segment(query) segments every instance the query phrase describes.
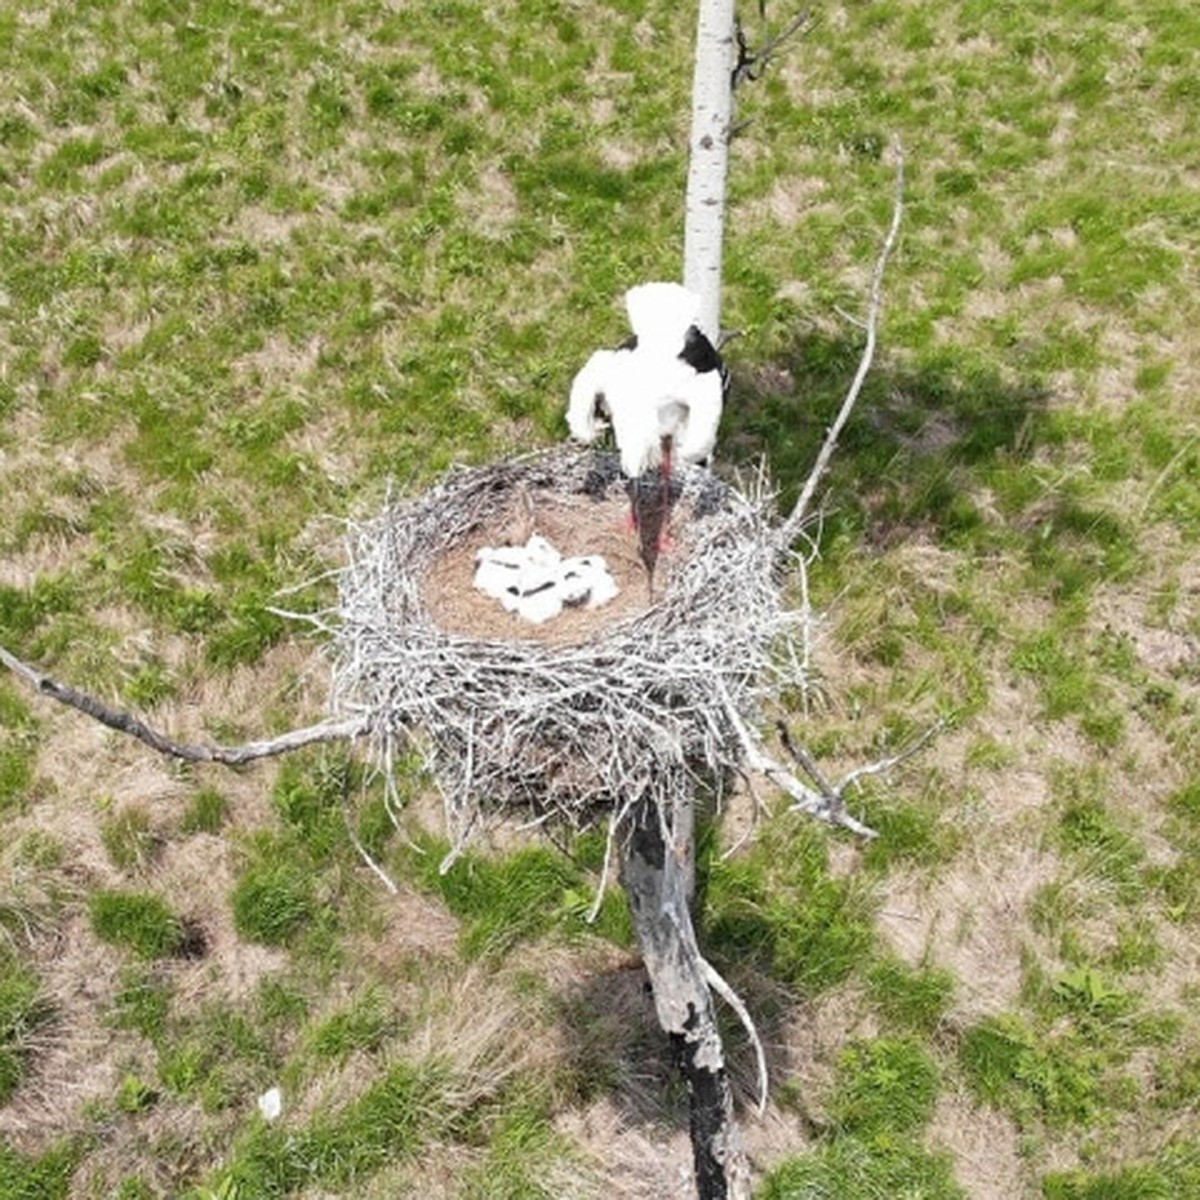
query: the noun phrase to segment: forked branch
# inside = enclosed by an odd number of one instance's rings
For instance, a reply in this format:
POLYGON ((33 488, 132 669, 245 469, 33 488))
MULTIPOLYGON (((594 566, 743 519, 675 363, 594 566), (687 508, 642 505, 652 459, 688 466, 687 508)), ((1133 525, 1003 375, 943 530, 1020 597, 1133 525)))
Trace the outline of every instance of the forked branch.
POLYGON ((744 82, 755 82, 760 79, 785 43, 792 38, 808 30, 813 20, 811 10, 805 8, 791 20, 780 33, 768 39, 755 50, 750 47, 739 20, 735 25, 735 34, 737 46, 737 57, 731 78, 731 91, 744 82))
POLYGON ((805 748, 794 742, 784 721, 777 721, 776 726, 783 747, 816 785, 823 803, 821 811, 831 822, 849 827, 846 806, 846 794, 864 778, 887 773, 913 757, 944 727, 945 722, 939 719, 908 745, 893 755, 850 771, 836 784, 831 783, 814 759, 805 748))
POLYGON ((131 714, 111 707, 96 698, 55 680, 24 662, 0 645, 0 662, 38 692, 89 716, 110 728, 133 737, 162 754, 188 762, 210 762, 230 766, 240 766, 261 759, 280 755, 314 744, 361 737, 369 731, 368 723, 362 718, 325 722, 288 732, 277 737, 236 746, 198 745, 179 742, 152 728, 131 714))

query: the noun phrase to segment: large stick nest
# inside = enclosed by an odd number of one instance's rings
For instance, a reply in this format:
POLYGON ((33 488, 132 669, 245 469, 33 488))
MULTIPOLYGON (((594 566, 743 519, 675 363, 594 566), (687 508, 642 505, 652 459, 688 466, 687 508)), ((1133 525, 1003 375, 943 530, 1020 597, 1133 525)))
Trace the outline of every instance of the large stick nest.
POLYGON ((669 521, 675 545, 660 556, 652 582, 638 557, 637 534, 619 527, 629 505, 614 455, 561 447, 535 455, 451 473, 424 495, 392 502, 375 520, 352 524, 333 635, 335 708, 368 720, 376 752, 390 779, 399 747, 414 736, 443 792, 451 838, 459 849, 484 817, 502 813, 560 817, 576 828, 619 816, 642 797, 650 796, 662 810, 700 785, 719 786, 742 761, 745 744, 737 723, 756 719, 762 702, 793 674, 789 637, 796 619, 782 599, 784 571, 772 499, 765 492, 752 498, 697 467, 680 467, 669 521), (481 546, 524 541, 530 532, 544 533, 564 554, 605 553, 623 592, 610 606, 570 613, 542 628, 524 624, 472 589, 474 554, 481 546))

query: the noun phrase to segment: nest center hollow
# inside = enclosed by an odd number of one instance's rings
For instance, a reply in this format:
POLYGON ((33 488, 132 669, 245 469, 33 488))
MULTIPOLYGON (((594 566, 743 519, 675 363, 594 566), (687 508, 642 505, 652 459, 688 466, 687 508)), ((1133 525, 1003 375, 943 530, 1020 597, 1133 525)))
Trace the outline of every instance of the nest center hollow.
POLYGON ((676 499, 665 513, 650 506, 642 506, 649 527, 640 530, 631 526, 629 501, 620 496, 521 489, 505 505, 485 515, 468 532, 433 556, 421 582, 421 595, 430 621, 443 632, 481 640, 526 640, 554 644, 586 642, 615 625, 649 611, 669 586, 673 571, 692 550, 689 527, 692 506, 686 498, 676 499), (474 587, 477 552, 486 547, 523 546, 534 533, 548 540, 563 557, 602 555, 619 591, 605 603, 593 607, 586 603, 564 607, 561 613, 538 625, 505 610, 497 600, 474 587), (644 546, 648 538, 653 540, 653 572, 648 571, 644 546), (670 545, 658 552, 658 534, 665 534, 670 545))

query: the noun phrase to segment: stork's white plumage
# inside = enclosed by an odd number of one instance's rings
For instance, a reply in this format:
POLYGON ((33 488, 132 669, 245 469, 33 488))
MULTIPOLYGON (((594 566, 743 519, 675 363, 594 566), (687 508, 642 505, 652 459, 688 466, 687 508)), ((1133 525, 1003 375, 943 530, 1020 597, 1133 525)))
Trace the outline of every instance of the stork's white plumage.
POLYGON ((624 298, 626 310, 639 348, 664 354, 677 355, 683 346, 688 330, 696 325, 700 306, 700 298, 680 284, 669 282, 651 282, 628 289, 624 298))
POLYGON ((728 385, 728 374, 717 350, 697 326, 700 298, 678 283, 652 282, 629 288, 624 300, 634 335, 619 349, 595 351, 573 380, 567 416, 572 437, 590 444, 611 424, 624 473, 634 480, 652 469, 661 469, 668 497, 673 458, 701 464, 711 458, 728 385))
POLYGON ((567 413, 568 426, 572 437, 586 444, 592 443, 609 425, 608 393, 613 389, 610 379, 615 377, 618 363, 622 356, 628 356, 628 351, 601 349, 594 352, 574 378, 571 389, 567 413))

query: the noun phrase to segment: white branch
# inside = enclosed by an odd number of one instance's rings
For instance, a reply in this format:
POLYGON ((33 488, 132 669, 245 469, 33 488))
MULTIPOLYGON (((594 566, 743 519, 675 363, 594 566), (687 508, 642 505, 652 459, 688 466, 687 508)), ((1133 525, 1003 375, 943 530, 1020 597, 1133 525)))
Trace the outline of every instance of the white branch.
POLYGON ((750 1014, 744 1003, 733 989, 707 960, 701 957, 700 964, 703 971, 705 980, 709 987, 724 999, 740 1020, 750 1039, 755 1053, 759 1082, 759 1090, 758 1111, 760 1116, 765 1113, 768 1098, 769 1078, 765 1053, 762 1043, 750 1014))
POLYGON ((731 702, 726 700, 726 715, 737 734, 745 755, 748 768, 764 776, 792 799, 792 810, 847 829, 864 838, 875 838, 877 833, 845 812, 844 805, 832 803, 829 795, 818 793, 807 787, 792 773, 764 752, 757 737, 737 712, 731 702))
POLYGON ((830 463, 841 433, 857 402, 859 394, 872 364, 876 350, 879 315, 882 307, 884 273, 898 236, 904 209, 904 154, 899 138, 893 142, 896 165, 894 203, 891 223, 873 272, 866 325, 866 342, 855 376, 835 420, 828 430, 814 466, 792 511, 779 530, 779 544, 786 549, 795 538, 806 517, 814 495, 830 463))

